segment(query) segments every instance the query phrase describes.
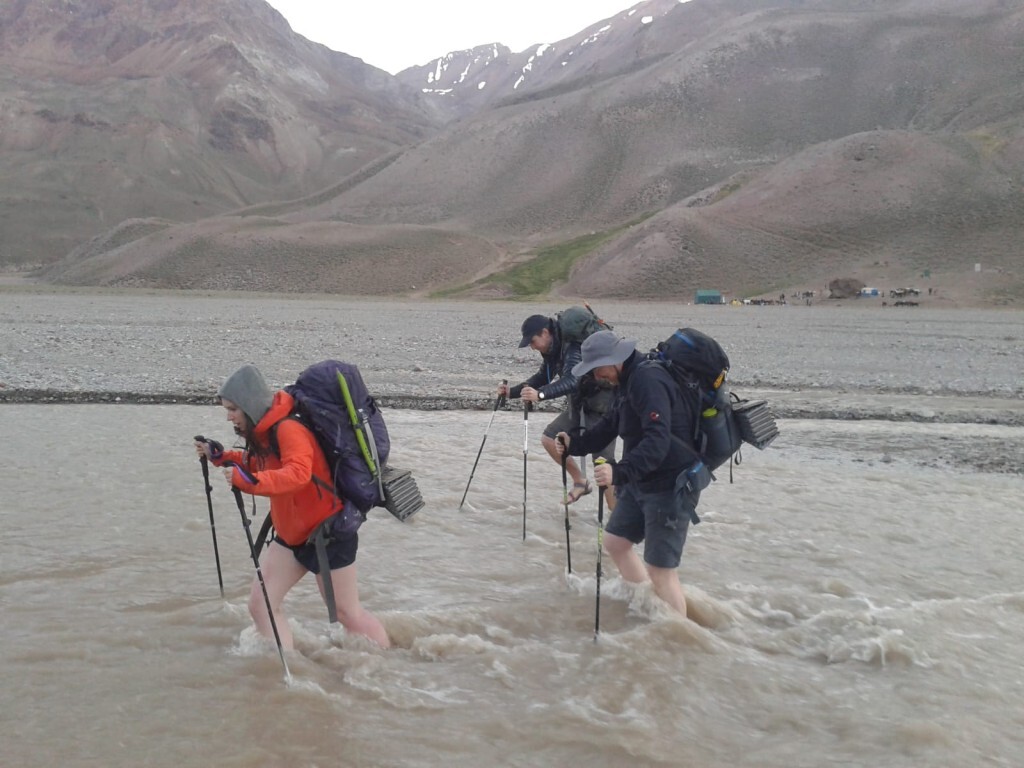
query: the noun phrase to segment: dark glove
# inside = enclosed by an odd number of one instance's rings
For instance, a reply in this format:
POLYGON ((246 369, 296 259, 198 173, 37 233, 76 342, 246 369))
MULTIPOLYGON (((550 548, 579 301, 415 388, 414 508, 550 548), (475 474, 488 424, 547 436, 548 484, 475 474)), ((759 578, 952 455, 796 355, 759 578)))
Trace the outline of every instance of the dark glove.
POLYGON ((224 451, 223 445, 215 440, 208 439, 201 435, 198 435, 193 438, 197 442, 205 443, 209 447, 210 458, 215 462, 219 462, 223 455, 224 451))

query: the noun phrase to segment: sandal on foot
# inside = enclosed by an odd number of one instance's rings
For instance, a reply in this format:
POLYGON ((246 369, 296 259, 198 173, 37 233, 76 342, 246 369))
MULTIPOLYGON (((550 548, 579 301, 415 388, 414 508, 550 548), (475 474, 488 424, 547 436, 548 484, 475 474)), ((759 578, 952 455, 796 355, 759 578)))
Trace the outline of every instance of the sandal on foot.
POLYGON ((593 489, 588 479, 581 483, 574 483, 572 489, 568 494, 568 503, 574 503, 584 496, 590 494, 593 489))

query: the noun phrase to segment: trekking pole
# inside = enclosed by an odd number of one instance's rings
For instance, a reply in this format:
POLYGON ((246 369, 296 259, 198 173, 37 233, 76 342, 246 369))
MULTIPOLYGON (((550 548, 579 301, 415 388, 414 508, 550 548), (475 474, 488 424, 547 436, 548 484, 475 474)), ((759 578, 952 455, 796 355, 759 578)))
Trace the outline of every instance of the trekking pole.
MULTIPOLYGON (((461 510, 467 497, 468 491, 473 478, 485 444, 487 439, 489 430, 496 412, 505 402, 505 395, 499 395, 496 399, 492 412, 483 436, 481 444, 462 498, 460 502, 459 509, 461 510)), ((502 382, 503 386, 507 386, 508 380, 503 378, 502 382)))
POLYGON ((522 533, 523 541, 525 541, 526 531, 527 495, 527 463, 528 441, 528 417, 531 407, 531 403, 525 400, 523 404, 524 416, 523 470, 523 522, 522 533))
MULTIPOLYGON (((585 434, 587 426, 585 413, 581 403, 580 418, 580 435, 585 434)), ((580 466, 581 472, 585 480, 587 475, 586 468, 586 454, 580 457, 580 466)))
MULTIPOLYGON (((215 524, 212 501, 212 487, 210 483, 209 475, 208 460, 206 454, 199 456, 203 476, 208 507, 216 566, 221 597, 224 598, 224 589, 215 524)), ((201 435, 198 435, 193 438, 196 442, 208 443, 207 439, 201 435)))
MULTIPOLYGON (((265 583, 250 528, 251 521, 246 514, 241 490, 232 485, 232 492, 235 498, 241 517, 243 528, 245 532, 251 555, 264 598, 275 640, 284 669, 286 682, 291 682, 291 675, 284 655, 282 643, 265 583)), ((243 469, 237 465, 231 465, 236 467, 244 473, 243 469)), ((225 462, 225 466, 230 465, 225 462)))
MULTIPOLYGON (((599 633, 600 605, 600 595, 602 572, 603 540, 604 525, 603 527, 604 497, 605 486, 599 486, 598 507, 597 553, 596 570, 596 592, 595 615, 594 642, 597 642, 599 633)), ((602 457, 595 460, 595 468, 608 462, 602 457)))
POLYGON ((567 563, 568 573, 572 574, 571 559, 570 528, 568 491, 567 478, 567 466, 568 452, 563 439, 559 436, 559 442, 563 447, 562 460, 563 502, 565 513, 564 519, 566 536, 567 550, 567 563))

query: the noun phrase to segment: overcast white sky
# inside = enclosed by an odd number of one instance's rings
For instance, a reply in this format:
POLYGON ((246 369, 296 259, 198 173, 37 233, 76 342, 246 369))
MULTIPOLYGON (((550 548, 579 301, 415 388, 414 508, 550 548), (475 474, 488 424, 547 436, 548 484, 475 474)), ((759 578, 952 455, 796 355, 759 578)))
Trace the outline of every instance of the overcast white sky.
POLYGON ((635 5, 640 0, 268 0, 289 22, 295 32, 338 51, 361 58, 367 63, 392 73, 427 62, 450 51, 459 50, 498 41, 518 53, 535 43, 554 42, 569 36, 596 22, 635 5))

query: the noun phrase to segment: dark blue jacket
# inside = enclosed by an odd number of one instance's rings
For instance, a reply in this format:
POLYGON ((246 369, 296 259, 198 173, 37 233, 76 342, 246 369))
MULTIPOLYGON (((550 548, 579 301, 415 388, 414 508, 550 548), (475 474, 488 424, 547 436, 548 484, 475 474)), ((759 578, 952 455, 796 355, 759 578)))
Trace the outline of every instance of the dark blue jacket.
POLYGON ((556 322, 551 322, 548 326, 553 335, 553 342, 548 353, 542 356, 540 369, 524 382, 509 389, 509 397, 513 399, 520 398, 523 387, 528 386, 542 392, 544 401, 575 394, 579 383, 577 377, 572 374, 572 368, 582 360, 581 344, 577 342, 562 343, 561 332, 556 322))
POLYGON ((573 435, 569 445, 571 455, 580 456, 599 450, 617 436, 623 440, 622 457, 613 467, 613 484, 619 486, 634 482, 641 491, 659 491, 673 489, 678 473, 697 462, 694 440, 699 413, 696 397, 686 397, 667 371, 661 365, 635 352, 625 362, 620 376, 618 396, 611 410, 595 425, 579 436, 573 435))

